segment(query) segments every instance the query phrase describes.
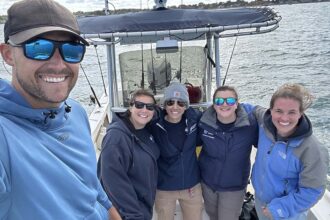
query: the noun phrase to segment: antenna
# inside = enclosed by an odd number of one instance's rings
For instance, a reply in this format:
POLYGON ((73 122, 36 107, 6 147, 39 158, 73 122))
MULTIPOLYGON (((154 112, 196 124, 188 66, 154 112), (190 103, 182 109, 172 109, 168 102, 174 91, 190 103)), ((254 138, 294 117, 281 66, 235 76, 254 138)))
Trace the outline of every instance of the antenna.
POLYGON ((109 5, 108 7, 109 3, 114 9, 115 12, 116 10, 116 9, 114 5, 115 4, 113 4, 107 0, 105 0, 105 8, 104 9, 105 15, 109 15, 110 14, 109 5))
POLYGON ((154 0, 155 4, 156 4, 155 7, 156 9, 165 8, 166 8, 166 4, 167 0, 154 0))
POLYGON ((109 13, 108 0, 105 0, 105 6, 104 11, 107 16, 109 13))

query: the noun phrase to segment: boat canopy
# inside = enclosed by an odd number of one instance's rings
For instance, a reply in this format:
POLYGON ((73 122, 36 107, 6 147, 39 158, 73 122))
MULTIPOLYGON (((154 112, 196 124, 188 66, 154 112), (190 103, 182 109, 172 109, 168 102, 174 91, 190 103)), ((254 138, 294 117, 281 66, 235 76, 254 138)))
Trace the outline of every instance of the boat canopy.
POLYGON ((190 28, 193 33, 222 32, 226 30, 235 30, 245 28, 257 28, 260 33, 260 27, 272 26, 268 32, 278 27, 278 23, 281 17, 271 9, 267 7, 261 8, 242 8, 220 9, 212 9, 208 10, 202 9, 166 9, 166 8, 125 14, 83 17, 78 18, 78 22, 80 27, 81 33, 85 38, 103 38, 132 36, 165 35, 164 32, 169 34, 180 34, 184 29, 187 34, 190 28))

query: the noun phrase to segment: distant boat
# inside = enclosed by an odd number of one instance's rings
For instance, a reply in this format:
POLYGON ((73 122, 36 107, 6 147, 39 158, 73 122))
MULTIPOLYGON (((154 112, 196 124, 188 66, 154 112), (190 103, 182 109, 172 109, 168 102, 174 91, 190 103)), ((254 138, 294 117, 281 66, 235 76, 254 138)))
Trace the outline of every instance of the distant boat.
MULTIPOLYGON (((158 9, 133 13, 88 17, 82 17, 77 20, 83 37, 89 40, 92 45, 105 45, 107 49, 108 83, 108 95, 104 94, 99 100, 100 106, 96 106, 89 118, 96 150, 99 155, 101 142, 105 134, 105 129, 111 120, 113 112, 127 110, 130 93, 139 88, 148 88, 152 90, 157 100, 161 100, 163 90, 171 81, 176 80, 201 89, 201 98, 198 102, 193 104, 194 107, 205 108, 212 104, 212 89, 221 85, 220 64, 220 39, 224 38, 268 33, 278 28, 281 17, 269 7, 254 8, 215 9, 211 10, 195 9, 167 9, 161 6, 158 9), (117 54, 115 53, 121 45, 132 45, 133 50, 117 54)), ((330 216, 330 194, 327 190, 324 196, 311 210, 308 219, 328 220, 330 216)), ((181 218, 180 208, 178 206, 176 220, 181 218)), ((204 212, 204 219, 208 218, 204 212)))

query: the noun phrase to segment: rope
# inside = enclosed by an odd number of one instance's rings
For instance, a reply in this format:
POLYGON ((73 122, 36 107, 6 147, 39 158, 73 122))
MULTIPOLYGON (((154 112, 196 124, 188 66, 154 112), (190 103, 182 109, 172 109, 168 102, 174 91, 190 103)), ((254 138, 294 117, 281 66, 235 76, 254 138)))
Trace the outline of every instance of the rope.
POLYGON ((207 45, 207 43, 204 48, 205 49, 204 52, 206 49, 206 54, 207 58, 214 68, 215 66, 216 68, 216 64, 212 57, 210 55, 210 51, 207 45))
POLYGON ((222 85, 222 86, 226 84, 225 83, 229 69, 233 55, 235 47, 237 42, 238 36, 236 36, 233 48, 231 54, 229 62, 227 68, 224 79, 222 85))
POLYGON ((143 43, 141 43, 141 52, 142 66, 142 74, 141 78, 142 76, 141 83, 141 88, 144 89, 145 80, 144 77, 144 56, 143 52, 144 54, 143 43))

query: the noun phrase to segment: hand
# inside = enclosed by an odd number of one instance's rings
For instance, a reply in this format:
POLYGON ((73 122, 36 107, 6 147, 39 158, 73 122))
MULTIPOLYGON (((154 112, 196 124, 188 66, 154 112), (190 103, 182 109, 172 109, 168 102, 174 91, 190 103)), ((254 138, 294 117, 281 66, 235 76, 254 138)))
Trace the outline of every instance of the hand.
POLYGON ((263 206, 262 208, 263 216, 264 214, 267 218, 272 219, 273 219, 271 213, 267 207, 263 206))
POLYGON ((109 216, 109 220, 122 220, 122 219, 118 212, 114 206, 112 206, 109 210, 108 212, 109 216))

